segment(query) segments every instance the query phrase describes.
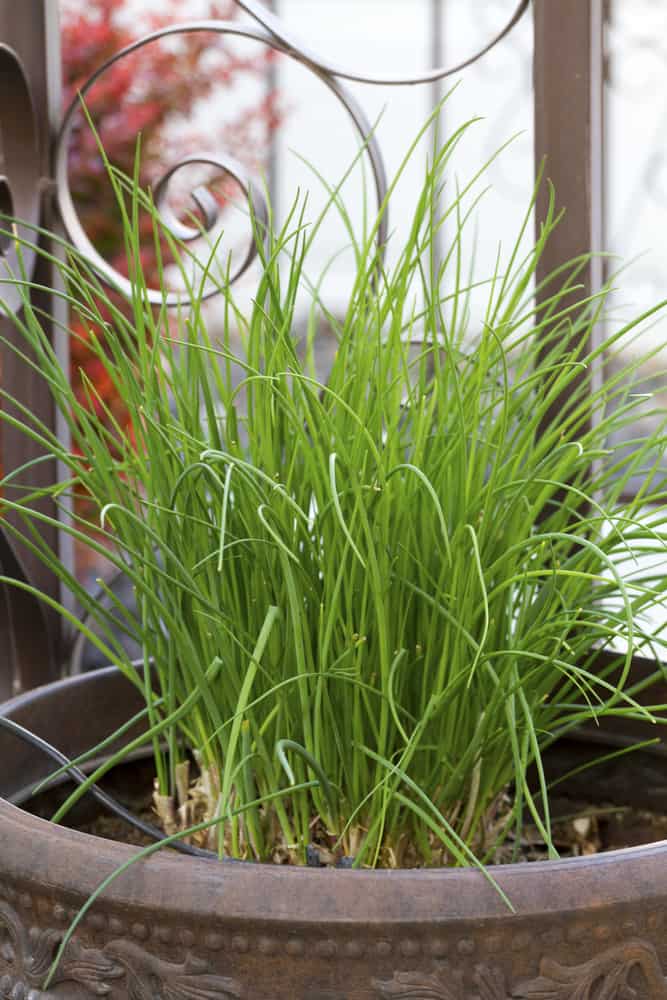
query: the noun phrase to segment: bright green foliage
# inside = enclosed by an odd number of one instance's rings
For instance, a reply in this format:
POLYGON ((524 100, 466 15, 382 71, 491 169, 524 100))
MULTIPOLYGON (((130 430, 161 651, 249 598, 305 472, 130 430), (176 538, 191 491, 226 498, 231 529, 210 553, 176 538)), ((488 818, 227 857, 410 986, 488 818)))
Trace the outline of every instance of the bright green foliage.
MULTIPOLYGON (((72 479, 53 493, 85 490, 96 501, 104 531, 117 547, 112 560, 127 571, 136 588, 138 613, 94 603, 74 580, 67 581, 100 627, 99 646, 140 686, 114 630, 119 625, 141 640, 145 662, 155 664, 154 687, 145 686, 161 793, 173 795, 177 766, 189 750, 215 777, 221 848, 246 857, 271 858, 278 845, 303 862, 314 816, 358 865, 458 862, 492 857, 494 845, 529 817, 550 843, 547 792, 539 764, 543 747, 577 723, 611 714, 642 715, 627 676, 631 651, 655 643, 638 625, 638 614, 665 596, 665 575, 649 569, 624 582, 616 567, 622 554, 637 548, 664 556, 663 513, 641 510, 665 491, 658 464, 665 444, 662 430, 622 451, 607 451, 609 437, 636 421, 636 361, 599 385, 602 352, 619 354, 639 327, 634 322, 592 351, 589 336, 603 317, 608 290, 585 302, 577 299, 576 282, 587 261, 575 261, 547 283, 536 308, 533 283, 540 254, 557 220, 550 213, 537 246, 523 258, 516 246, 485 283, 485 321, 472 330, 462 235, 475 189, 452 190, 442 181, 463 128, 442 148, 427 171, 408 237, 388 270, 378 258, 372 229, 356 242, 357 280, 344 317, 326 316, 339 342, 330 377, 322 384, 314 375, 311 352, 324 306, 303 275, 311 236, 304 204, 297 204, 284 228, 261 242, 262 267, 253 308, 243 315, 224 286, 225 322, 221 338, 209 336, 193 285, 194 307, 179 317, 148 308, 137 256, 136 212, 145 197, 115 174, 135 283, 132 321, 115 308, 84 261, 71 251, 64 269, 73 316, 106 330, 101 359, 132 419, 133 436, 78 403, 28 304, 18 322, 73 433, 70 454, 24 410, 25 429, 68 466, 72 479), (294 336, 297 293, 309 287, 313 305, 306 359, 300 358, 294 336), (627 648, 605 675, 591 671, 597 649, 627 648), (445 221, 454 238, 440 264, 432 240, 445 221), (497 821, 501 794, 512 782, 517 794, 504 823, 497 821), (625 484, 641 473, 645 486, 635 501, 622 501, 625 484), (233 364, 245 372, 240 386, 232 378, 233 364), (526 770, 537 761, 531 788, 526 770)), ((39 536, 39 516, 24 509, 25 537, 57 569, 39 536)), ((10 475, 2 485, 7 508, 13 499, 10 475)), ((328 210, 345 212, 335 189, 328 210)))

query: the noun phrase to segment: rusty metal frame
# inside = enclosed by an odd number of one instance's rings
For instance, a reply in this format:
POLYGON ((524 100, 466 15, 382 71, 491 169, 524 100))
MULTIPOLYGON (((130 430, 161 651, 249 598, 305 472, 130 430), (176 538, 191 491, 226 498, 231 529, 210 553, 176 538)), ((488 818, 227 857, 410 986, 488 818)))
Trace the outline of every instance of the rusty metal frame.
MULTIPOLYGON (((555 4, 549 0, 534 0, 534 28, 535 146, 536 164, 546 159, 546 174, 555 184, 559 203, 566 208, 566 224, 559 226, 549 243, 540 266, 539 278, 543 278, 560 264, 581 254, 601 251, 603 244, 603 175, 602 162, 603 118, 603 0, 560 0, 555 4)), ((598 257, 591 260, 581 279, 588 294, 601 286, 603 279, 602 260, 598 257)), ((546 214, 548 192, 544 188, 537 199, 537 231, 546 214)))
MULTIPOLYGON (((52 170, 51 149, 61 113, 61 83, 58 5, 50 0, 24 0, 21 4, 0 0, 0 41, 11 50, 23 68, 31 96, 36 143, 34 148, 10 144, 10 130, 25 129, 25 123, 12 118, 11 95, 0 95, 0 131, 10 152, 1 168, 8 191, 19 189, 26 174, 34 173, 36 216, 43 227, 52 230, 58 225, 49 193, 52 170)), ((58 676, 57 656, 60 637, 60 618, 23 590, 4 587, 0 598, 0 639, 4 653, 0 667, 0 695, 34 686, 58 676)), ((37 371, 24 362, 10 349, 2 353, 2 384, 50 428, 64 436, 64 429, 58 425, 52 402, 37 371)), ((0 564, 6 575, 24 577, 56 601, 61 597, 60 586, 38 557, 3 533, 0 564)), ((17 469, 41 454, 37 445, 5 423, 2 435, 4 469, 17 469)), ((33 489, 52 483, 58 471, 51 461, 34 465, 22 473, 16 484, 33 489)), ((44 539, 69 563, 68 538, 53 525, 42 525, 44 539)), ((55 269, 42 257, 35 262, 35 282, 49 289, 57 280, 55 269)), ((58 319, 58 306, 47 292, 34 293, 33 306, 58 319)), ((18 338, 17 332, 10 320, 0 317, 0 334, 12 343, 18 338)), ((66 340, 52 332, 53 343, 66 364, 66 340)), ((56 517, 55 507, 43 502, 41 510, 56 517)), ((11 513, 4 513, 5 522, 18 524, 11 513)), ((50 251, 54 249, 44 238, 40 244, 50 251)))
MULTIPOLYGON (((579 289, 573 296, 572 302, 594 294, 603 286, 604 270, 602 252, 604 239, 603 137, 604 133, 603 56, 604 0, 534 0, 534 116, 536 169, 544 162, 546 178, 554 184, 559 206, 565 208, 565 218, 552 235, 539 264, 537 275, 538 286, 561 265, 582 255, 593 253, 577 278, 579 289)), ((547 214, 549 189, 543 183, 539 191, 536 208, 536 233, 538 237, 547 214)), ((546 419, 549 423, 568 404, 566 397, 555 401, 546 419)), ((556 290, 553 286, 542 291, 545 299, 556 290)), ((573 349, 580 344, 572 340, 573 349)))
MULTIPOLYGON (((435 84, 477 62, 507 36, 529 10, 531 0, 517 0, 512 13, 501 29, 468 58, 407 77, 368 76, 343 65, 333 64, 313 51, 260 0, 237 0, 238 5, 250 16, 250 21, 201 20, 169 25, 138 39, 110 57, 82 84, 77 95, 65 112, 55 151, 55 175, 57 200, 61 218, 70 241, 107 282, 124 292, 129 292, 127 279, 105 261, 91 243, 77 215, 68 180, 68 148, 73 129, 81 113, 81 104, 94 84, 117 63, 129 55, 156 41, 173 36, 203 32, 258 41, 294 60, 318 77, 333 94, 349 116, 363 144, 371 169, 378 207, 383 205, 388 189, 384 161, 377 137, 361 106, 347 86, 348 81, 365 84, 395 86, 435 84)), ((204 150, 193 154, 173 165, 157 185, 156 190, 165 196, 169 179, 186 163, 202 162, 217 166, 238 180, 253 202, 255 215, 260 221, 268 217, 263 195, 244 174, 243 168, 221 155, 204 150)), ((194 201, 203 211, 205 228, 211 231, 217 219, 214 203, 205 189, 198 188, 190 193, 194 201)), ((161 290, 147 289, 147 301, 166 306, 185 304, 187 297, 178 293, 163 294, 161 290)), ((381 255, 389 233, 388 211, 384 210, 378 226, 377 242, 381 255)), ((195 238, 200 232, 174 227, 173 220, 163 215, 163 222, 181 239, 195 238)), ((241 276, 254 257, 252 249, 232 280, 241 276)), ((213 288, 204 297, 215 292, 213 288)))
MULTIPOLYGON (((602 141, 603 137, 603 0, 532 0, 534 23, 535 147, 537 165, 546 160, 546 174, 555 184, 560 204, 567 208, 567 221, 556 230, 541 262, 538 281, 568 259, 602 247, 603 207, 602 141)), ((25 60, 33 91, 40 142, 38 164, 45 191, 55 178, 59 215, 72 242, 95 260, 97 256, 79 222, 70 194, 67 177, 67 145, 78 102, 67 110, 51 155, 51 145, 60 115, 60 71, 58 53, 57 4, 50 0, 25 0, 18 8, 12 0, 0 0, 0 41, 12 44, 25 60)), ((118 59, 160 37, 181 32, 204 31, 252 37, 302 63, 332 91, 351 116, 361 136, 366 139, 379 202, 386 192, 382 156, 362 111, 347 90, 343 81, 397 85, 430 84, 435 97, 443 79, 480 59, 512 30, 531 5, 531 0, 517 0, 503 29, 472 57, 455 65, 426 70, 416 77, 387 79, 372 77, 322 59, 285 27, 278 15, 278 4, 272 10, 257 0, 237 0, 251 19, 243 23, 212 21, 175 25, 149 35, 114 56, 83 85, 83 92, 118 59)), ((13 683, 24 688, 54 676, 55 662, 35 647, 35 626, 21 627, 35 611, 3 612, 0 601, 0 636, 7 636, 12 622, 20 641, 16 656, 20 678, 13 683)), ((20 398, 52 428, 56 417, 37 373, 18 362, 11 352, 4 352, 4 384, 18 385, 20 398)), ((15 468, 36 455, 19 433, 4 429, 4 456, 7 467, 15 468)), ((55 581, 34 556, 20 552, 28 577, 53 597, 60 597, 55 581)), ((591 258, 579 278, 589 294, 600 288, 603 278, 601 258, 591 258)), ((33 467, 23 479, 33 487, 52 481, 56 471, 49 463, 33 467)), ((41 220, 48 229, 58 222, 47 199, 42 198, 41 220)), ((36 273, 43 285, 52 288, 55 274, 41 262, 36 273)), ((537 201, 536 219, 538 230, 546 212, 547 191, 543 188, 537 201)), ((52 616, 44 631, 51 649, 55 648, 58 625, 52 616)), ((49 528, 49 540, 54 546, 65 543, 65 533, 49 528)), ((102 263, 102 274, 115 284, 119 276, 102 263)), ((431 57, 437 65, 442 54, 434 38, 431 57)), ((432 0, 432 24, 443 0, 432 0)), ((35 304, 53 309, 47 295, 35 304)), ((2 333, 12 338, 11 324, 4 322, 2 333)), ((236 166, 221 160, 220 168, 235 171, 236 166)), ((379 235, 382 244, 388 223, 379 235)), ((5 693, 0 677, 0 695, 5 693)))

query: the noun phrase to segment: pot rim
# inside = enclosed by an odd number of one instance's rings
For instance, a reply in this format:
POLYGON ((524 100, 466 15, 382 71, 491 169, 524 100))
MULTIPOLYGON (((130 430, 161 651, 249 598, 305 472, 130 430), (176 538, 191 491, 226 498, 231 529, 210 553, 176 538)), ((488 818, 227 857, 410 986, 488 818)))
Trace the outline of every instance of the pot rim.
MULTIPOLYGON (((321 922, 359 926, 399 923, 412 925, 505 918, 511 915, 496 890, 477 868, 355 870, 283 866, 245 862, 222 864, 213 860, 179 856, 172 852, 157 852, 116 879, 100 898, 105 901, 184 912, 207 913, 226 920, 291 925, 321 922)), ((516 918, 642 901, 648 906, 665 895, 667 884, 667 840, 578 858, 487 866, 488 870, 515 906, 516 918)), ((85 899, 105 877, 138 852, 134 847, 52 824, 0 798, 0 883, 5 878, 57 888, 59 859, 71 859, 77 870, 76 895, 85 899)), ((0 714, 11 716, 39 700, 48 700, 78 685, 98 685, 119 672, 115 666, 51 683, 19 695, 0 706, 0 714)), ((63 888, 72 892, 72 879, 63 888)))

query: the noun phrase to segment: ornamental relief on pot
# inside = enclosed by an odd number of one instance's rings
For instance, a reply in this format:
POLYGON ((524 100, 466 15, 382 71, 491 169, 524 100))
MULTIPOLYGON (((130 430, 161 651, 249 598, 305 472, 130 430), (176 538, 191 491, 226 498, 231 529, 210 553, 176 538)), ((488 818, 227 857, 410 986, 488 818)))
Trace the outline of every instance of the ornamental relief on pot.
POLYGON ((63 931, 25 926, 14 909, 8 903, 0 902, 0 1000, 53 1000, 71 996, 72 983, 78 987, 77 996, 89 998, 113 995, 115 985, 131 1000, 239 1000, 242 994, 239 985, 233 980, 209 973, 207 963, 189 954, 184 963, 174 963, 161 960, 134 943, 124 939, 114 939, 100 949, 85 947, 75 939, 70 942, 56 970, 49 989, 44 992, 42 988, 63 936, 63 931))
POLYGON ((635 939, 608 949, 581 965, 565 966, 549 958, 543 958, 540 964, 540 976, 508 987, 503 972, 497 966, 477 965, 474 974, 474 992, 464 989, 461 971, 453 971, 446 962, 429 974, 422 972, 396 973, 390 981, 373 980, 378 1000, 641 1000, 667 1000, 667 980, 664 975, 655 949, 650 943, 635 939))
MULTIPOLYGON (((60 1000, 73 997, 72 987, 77 998, 120 997, 136 1000, 239 1000, 248 995, 238 981, 212 973, 207 963, 190 953, 182 964, 157 958, 136 942, 117 937, 100 948, 85 946, 75 939, 69 943, 47 990, 42 988, 63 936, 64 931, 25 925, 11 904, 0 900, 0 1000, 60 1000)), ((629 939, 578 965, 564 965, 547 956, 541 960, 538 977, 509 985, 499 965, 476 963, 469 987, 462 963, 439 962, 428 971, 396 972, 390 980, 373 979, 370 984, 371 995, 378 1000, 667 1000, 667 981, 653 944, 639 939, 629 939)))

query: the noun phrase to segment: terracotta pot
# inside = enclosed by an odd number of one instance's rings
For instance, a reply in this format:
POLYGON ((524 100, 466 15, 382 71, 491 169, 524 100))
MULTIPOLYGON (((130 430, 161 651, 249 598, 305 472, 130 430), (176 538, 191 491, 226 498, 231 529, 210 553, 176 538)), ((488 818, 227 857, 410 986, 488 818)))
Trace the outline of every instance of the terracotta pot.
MULTIPOLYGON (((116 881, 97 902, 67 950, 56 979, 47 994, 39 991, 58 941, 74 913, 101 880, 134 852, 132 848, 49 824, 0 799, 0 997, 15 1000, 61 997, 82 1000, 103 996, 113 1000, 373 1000, 539 1000, 665 1000, 667 996, 667 843, 574 860, 503 867, 492 872, 517 908, 512 916, 483 876, 475 870, 372 872, 300 869, 190 859, 164 852, 140 863, 116 881)), ((107 670, 38 689, 5 705, 3 711, 74 755, 112 731, 137 708, 135 693, 115 671, 107 670)), ((0 795, 21 802, 31 784, 52 766, 8 733, 0 731, 0 795)))

